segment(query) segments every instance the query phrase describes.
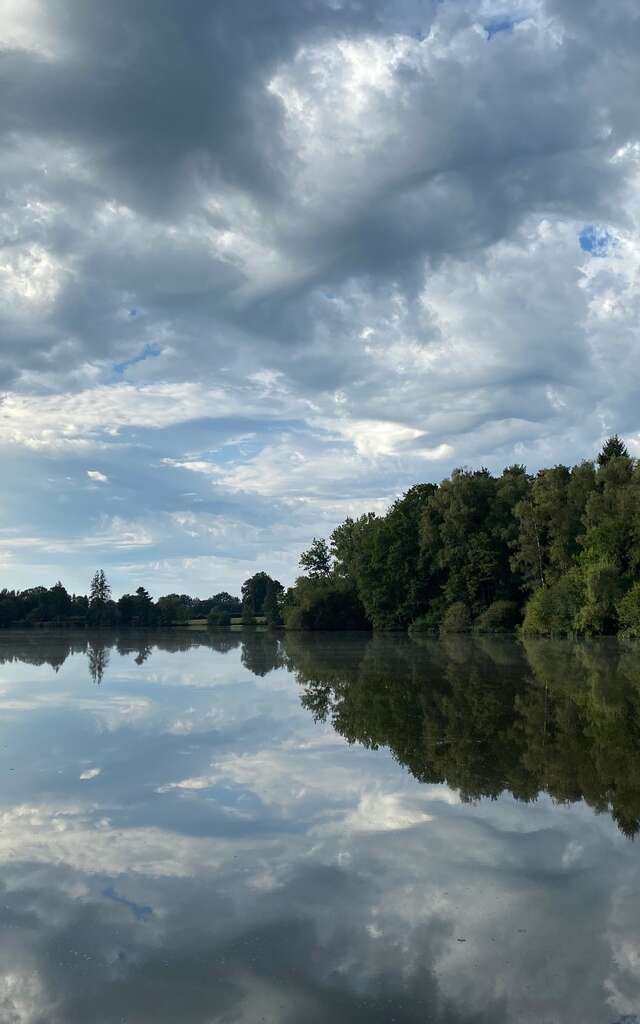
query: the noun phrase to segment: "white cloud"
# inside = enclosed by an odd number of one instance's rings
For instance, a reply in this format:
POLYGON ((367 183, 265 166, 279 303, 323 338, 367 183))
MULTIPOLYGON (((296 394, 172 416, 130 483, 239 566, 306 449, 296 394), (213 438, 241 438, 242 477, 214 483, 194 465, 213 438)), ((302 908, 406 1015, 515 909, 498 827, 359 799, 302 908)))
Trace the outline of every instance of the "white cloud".
MULTIPOLYGON (((215 775, 210 775, 183 779, 177 782, 164 784, 158 787, 156 791, 161 794, 167 793, 176 790, 196 791, 212 788, 219 780, 219 776, 215 775)), ((169 731, 179 734, 185 730, 179 730, 174 727, 169 731)))
POLYGON ((17 249, 0 259, 0 307, 5 304, 9 312, 30 315, 34 308, 40 312, 44 311, 55 299, 60 290, 62 269, 58 261, 40 245, 32 245, 17 249))
POLYGON ((89 548, 113 548, 117 549, 140 548, 148 547, 154 543, 153 533, 143 521, 129 520, 119 516, 103 517, 99 527, 95 534, 83 537, 79 542, 82 547, 89 548))
POLYGON ((420 824, 426 824, 433 821, 433 817, 419 807, 408 805, 406 799, 400 794, 389 793, 383 794, 374 792, 365 794, 360 799, 357 809, 347 816, 343 824, 345 830, 362 831, 394 831, 410 828, 420 824))
POLYGON ((74 393, 40 396, 5 393, 1 400, 0 443, 20 445, 36 449, 62 449, 117 437, 121 429, 135 427, 163 428, 212 414, 224 415, 234 411, 238 406, 220 389, 208 389, 197 383, 158 384, 139 387, 123 383, 74 393))
POLYGON ((112 829, 107 822, 102 828, 96 828, 90 809, 80 806, 65 806, 53 808, 46 805, 20 804, 1 811, 0 863, 15 863, 17 859, 42 864, 65 864, 90 875, 96 872, 117 875, 132 872, 140 872, 159 877, 188 877, 195 871, 220 863, 220 854, 226 844, 207 839, 200 840, 155 828, 112 829))
POLYGON ((92 481, 97 482, 104 483, 108 482, 109 477, 97 470, 87 470, 87 475, 92 481))
POLYGON ((334 429, 340 434, 352 441, 357 452, 366 457, 376 457, 382 455, 391 455, 408 442, 412 442, 424 436, 423 431, 403 424, 382 421, 338 419, 334 425, 334 429))
POLYGON ((47 58, 52 58, 59 50, 51 24, 47 22, 45 9, 42 0, 0 0, 0 46, 7 49, 23 49, 47 58))

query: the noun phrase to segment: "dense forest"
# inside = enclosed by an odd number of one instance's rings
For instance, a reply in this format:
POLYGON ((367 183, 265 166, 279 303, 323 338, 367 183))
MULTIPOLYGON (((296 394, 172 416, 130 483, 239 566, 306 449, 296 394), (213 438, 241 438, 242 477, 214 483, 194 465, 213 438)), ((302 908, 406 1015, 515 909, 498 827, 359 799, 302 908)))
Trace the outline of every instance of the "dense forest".
POLYGON ((304 572, 288 590, 263 571, 243 583, 240 598, 223 592, 205 600, 174 593, 154 600, 144 586, 114 602, 103 570, 93 576, 89 596, 69 594, 61 583, 22 591, 0 590, 0 627, 47 625, 96 626, 168 626, 206 619, 212 628, 228 629, 234 616, 246 626, 261 622, 294 630, 406 630, 414 633, 497 633, 519 630, 525 635, 555 636, 640 635, 640 462, 630 456, 624 443, 616 434, 606 442, 596 460, 569 467, 560 464, 530 475, 522 465, 511 465, 496 477, 487 470, 458 469, 438 485, 430 483, 413 485, 383 516, 370 513, 341 522, 327 540, 316 538, 299 559, 304 572))
POLYGON ((511 465, 497 478, 487 470, 458 469, 440 484, 418 484, 396 501, 385 515, 366 514, 357 519, 348 518, 325 540, 316 538, 299 561, 305 571, 285 597, 284 618, 289 628, 316 629, 355 628, 408 629, 414 633, 500 633, 520 628, 526 635, 640 635, 640 462, 630 456, 623 441, 615 435, 607 441, 595 462, 585 461, 571 468, 560 464, 531 476, 522 465, 511 465))

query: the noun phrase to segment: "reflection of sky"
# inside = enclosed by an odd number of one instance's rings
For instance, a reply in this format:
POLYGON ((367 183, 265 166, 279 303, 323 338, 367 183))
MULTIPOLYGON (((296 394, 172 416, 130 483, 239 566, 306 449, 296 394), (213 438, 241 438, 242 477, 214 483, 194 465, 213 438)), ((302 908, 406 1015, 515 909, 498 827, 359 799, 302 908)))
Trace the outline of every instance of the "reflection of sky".
POLYGON ((507 798, 465 806, 447 786, 420 786, 386 752, 350 747, 301 708, 296 684, 283 668, 255 677, 241 664, 239 648, 224 654, 196 646, 178 654, 154 650, 142 665, 112 650, 101 688, 89 681, 85 655, 71 655, 56 674, 49 667, 10 663, 0 665, 0 1020, 9 1024, 136 1024, 294 1022, 434 1021, 438 1024, 499 1024, 503 1022, 613 1024, 640 1007, 637 846, 624 839, 606 816, 595 816, 585 805, 555 807, 547 796, 528 806, 507 798))

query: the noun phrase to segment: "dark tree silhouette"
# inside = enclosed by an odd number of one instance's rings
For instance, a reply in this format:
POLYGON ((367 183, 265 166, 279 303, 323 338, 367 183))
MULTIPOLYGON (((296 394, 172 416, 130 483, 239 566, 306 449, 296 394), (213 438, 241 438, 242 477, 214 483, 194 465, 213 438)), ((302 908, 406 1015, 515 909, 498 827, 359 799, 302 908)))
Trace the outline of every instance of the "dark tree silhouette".
POLYGON ((613 458, 623 457, 628 458, 629 454, 628 450, 622 439, 616 433, 606 440, 601 451, 597 458, 598 466, 604 466, 613 458))
POLYGON ((329 576, 332 566, 331 552, 325 539, 314 537, 311 546, 306 551, 301 554, 299 561, 300 566, 304 569, 311 578, 324 578, 329 576))

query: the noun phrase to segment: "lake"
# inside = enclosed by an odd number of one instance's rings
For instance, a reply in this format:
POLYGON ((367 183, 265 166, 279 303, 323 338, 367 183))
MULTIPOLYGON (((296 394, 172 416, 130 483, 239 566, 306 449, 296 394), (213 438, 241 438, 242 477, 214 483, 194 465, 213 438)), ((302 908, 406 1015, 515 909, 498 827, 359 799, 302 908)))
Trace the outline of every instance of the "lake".
POLYGON ((0 634, 0 1022, 6 1024, 352 1024, 427 1022, 431 1024, 636 1024, 640 1019, 640 856, 635 836, 640 827, 640 661, 637 647, 609 640, 584 644, 455 639, 414 641, 394 636, 178 632, 117 635, 34 631, 0 634))

